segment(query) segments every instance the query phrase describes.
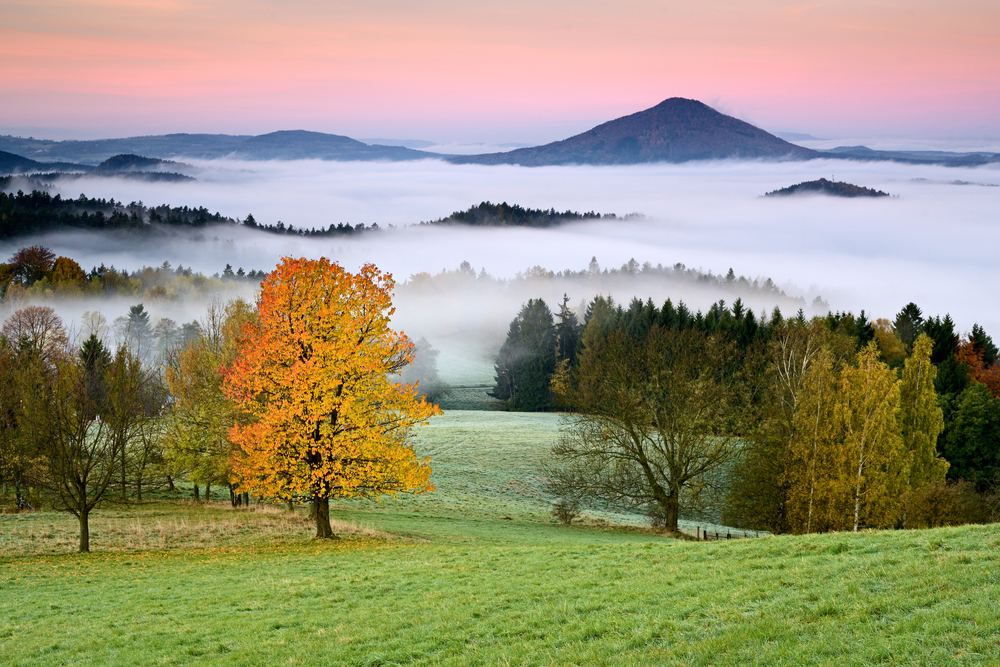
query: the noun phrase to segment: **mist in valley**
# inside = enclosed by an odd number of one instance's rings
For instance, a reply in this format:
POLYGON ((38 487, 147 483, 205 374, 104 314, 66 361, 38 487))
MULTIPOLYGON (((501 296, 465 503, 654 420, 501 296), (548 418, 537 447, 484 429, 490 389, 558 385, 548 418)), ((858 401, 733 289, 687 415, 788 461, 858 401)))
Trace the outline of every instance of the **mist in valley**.
MULTIPOLYGON (((86 270, 102 264, 132 271, 169 262, 212 276, 225 267, 270 270, 282 256, 331 257, 352 271, 368 261, 393 274, 397 282, 395 325, 414 338, 425 337, 440 351, 441 378, 455 384, 490 382, 491 359, 522 302, 540 296, 556 311, 564 293, 577 313, 597 293, 609 294, 625 305, 634 297, 662 302, 668 297, 702 311, 716 301, 740 298, 757 312, 769 312, 777 304, 787 316, 801 307, 809 315, 844 309, 890 319, 905 304, 914 300, 927 314, 951 314, 961 332, 978 322, 996 337, 1000 332, 995 293, 1000 273, 993 251, 1000 240, 1000 170, 996 166, 972 169, 824 160, 805 162, 721 162, 609 167, 563 167, 457 166, 434 160, 412 163, 276 162, 198 161, 185 159, 199 180, 185 183, 151 183, 125 179, 83 178, 56 184, 51 191, 66 196, 110 197, 123 202, 199 206, 241 220, 251 213, 260 224, 284 223, 302 229, 341 223, 379 225, 382 231, 330 237, 281 236, 230 225, 132 235, 62 232, 0 243, 0 260, 24 245, 41 244, 76 260, 86 270), (418 226, 487 200, 537 208, 624 214, 641 213, 641 217, 569 223, 548 229, 418 226), (763 193, 822 176, 890 192, 899 198, 843 199, 824 197, 762 198, 763 193), (714 276, 709 282, 692 280, 691 269, 714 276), (605 275, 604 269, 619 269, 634 259, 631 269, 605 275), (732 267, 737 281, 719 281, 732 267), (684 264, 684 270, 650 270, 684 264), (775 289, 761 288, 771 278, 775 289)), ((141 298, 54 303, 68 324, 80 323, 84 311, 100 310, 111 322, 141 298)), ((153 316, 183 322, 203 317, 207 298, 144 303, 153 316)), ((253 297, 251 285, 231 283, 227 296, 253 297)))

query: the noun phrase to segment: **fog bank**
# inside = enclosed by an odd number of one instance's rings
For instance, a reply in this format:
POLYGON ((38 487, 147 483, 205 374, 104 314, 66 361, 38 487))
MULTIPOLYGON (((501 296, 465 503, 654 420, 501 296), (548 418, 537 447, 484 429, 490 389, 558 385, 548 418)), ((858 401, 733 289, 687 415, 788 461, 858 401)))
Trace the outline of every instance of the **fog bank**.
MULTIPOLYGON (((226 266, 270 270, 281 256, 330 257, 352 269, 371 261, 403 282, 422 272, 437 273, 467 260, 475 271, 508 279, 535 266, 554 271, 585 269, 593 256, 603 268, 618 267, 632 259, 669 266, 679 263, 708 272, 772 279, 790 295, 810 302, 819 294, 836 310, 865 310, 870 316, 891 318, 906 302, 914 301, 928 314, 950 313, 963 332, 979 321, 995 337, 1000 337, 995 286, 1000 283, 1000 266, 994 258, 1000 235, 1000 167, 964 169, 880 163, 821 161, 780 163, 724 162, 622 167, 555 167, 543 168, 456 166, 441 162, 387 163, 185 161, 198 166, 197 183, 154 183, 101 179, 77 179, 60 190, 64 196, 112 197, 124 202, 200 206, 241 219, 251 212, 260 223, 285 222, 301 229, 345 222, 381 225, 384 232, 314 239, 272 235, 239 228, 214 228, 150 238, 64 233, 0 244, 0 254, 5 260, 18 246, 41 243, 89 268, 102 263, 131 270, 168 261, 211 274, 226 266), (640 212, 644 219, 573 223, 550 229, 430 227, 413 224, 442 217, 485 200, 542 208, 623 214, 640 212), (760 198, 765 192, 822 176, 891 192, 893 199, 839 199, 826 197, 760 198)), ((491 331, 504 328, 527 296, 544 296, 553 309, 563 286, 537 283, 537 295, 517 290, 477 297, 475 291, 400 296, 399 325, 444 339, 463 335, 449 323, 461 314, 491 331)), ((665 280, 620 284, 618 299, 682 297, 697 309, 729 294, 688 289, 665 280)), ((586 284, 569 296, 574 307, 589 296, 586 284)), ((764 298, 752 304, 756 310, 769 307, 764 298)))

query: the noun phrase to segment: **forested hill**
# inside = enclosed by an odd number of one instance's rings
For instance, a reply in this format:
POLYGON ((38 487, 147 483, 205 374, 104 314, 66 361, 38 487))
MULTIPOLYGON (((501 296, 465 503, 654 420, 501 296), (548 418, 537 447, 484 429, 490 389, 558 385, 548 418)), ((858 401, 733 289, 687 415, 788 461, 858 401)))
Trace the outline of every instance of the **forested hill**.
MULTIPOLYGON (((619 219, 615 214, 601 214, 593 211, 584 213, 568 210, 561 212, 551 209, 537 209, 525 208, 518 205, 510 205, 505 202, 496 205, 487 201, 463 211, 458 211, 445 218, 420 224, 444 225, 457 224, 474 226, 547 227, 574 221, 608 219, 619 219)), ((630 214, 623 219, 641 217, 636 214, 630 214)))
POLYGON ((818 194, 842 197, 889 197, 889 193, 844 182, 831 181, 823 178, 817 180, 804 182, 767 193, 765 196, 787 196, 799 194, 818 194))
POLYGON ((98 172, 130 172, 167 169, 175 171, 191 166, 172 161, 146 157, 134 154, 119 154, 109 158, 101 163, 94 170, 98 172))
POLYGON ((141 202, 126 204, 110 199, 89 198, 83 195, 76 199, 64 199, 59 195, 52 196, 47 192, 36 190, 29 193, 6 194, 0 191, 0 239, 17 238, 63 229, 104 230, 116 230, 132 232, 153 232, 164 227, 197 229, 212 225, 239 226, 275 234, 309 236, 331 236, 352 234, 379 229, 377 223, 367 227, 363 224, 353 225, 341 223, 324 229, 297 229, 280 221, 275 224, 258 224, 251 214, 241 221, 201 207, 163 205, 148 207, 141 202))
POLYGON ((21 173, 45 171, 71 171, 76 172, 89 170, 93 167, 63 162, 40 162, 12 153, 0 150, 0 174, 21 173))

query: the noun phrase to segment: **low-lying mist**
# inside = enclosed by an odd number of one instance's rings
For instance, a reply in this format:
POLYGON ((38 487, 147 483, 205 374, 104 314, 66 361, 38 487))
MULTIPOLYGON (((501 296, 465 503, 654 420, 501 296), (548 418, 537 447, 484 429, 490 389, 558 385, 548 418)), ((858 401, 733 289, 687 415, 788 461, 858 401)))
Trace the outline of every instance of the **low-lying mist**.
MULTIPOLYGON (((1000 170, 995 166, 972 169, 839 161, 785 162, 723 162, 623 167, 559 167, 543 168, 456 166, 433 160, 416 163, 260 162, 183 160, 198 167, 196 183, 150 183, 112 179, 80 179, 54 189, 65 197, 112 197, 123 202, 199 206, 241 219, 251 212, 260 224, 282 221, 299 229, 339 223, 378 223, 383 232, 323 238, 272 235, 242 228, 222 227, 148 235, 61 233, 0 243, 0 260, 21 246, 39 243, 75 259, 86 269, 102 263, 130 270, 167 261, 212 275, 225 267, 270 270, 281 256, 328 256, 350 269, 372 261, 398 280, 396 324, 414 337, 425 336, 440 350, 444 380, 467 382, 481 377, 521 303, 529 297, 543 297, 555 311, 564 291, 575 309, 600 290, 626 303, 633 295, 660 303, 669 296, 702 310, 715 300, 741 297, 758 312, 779 304, 786 315, 822 296, 832 310, 865 310, 870 317, 891 317, 912 300, 928 314, 950 313, 963 332, 978 322, 1000 337, 995 291, 1000 272, 994 253, 1000 239, 1000 170), (751 281, 771 278, 791 298, 721 289, 649 274, 609 282, 552 280, 534 269, 534 278, 503 285, 487 280, 417 289, 407 284, 414 275, 455 269, 464 261, 496 278, 512 278, 537 266, 553 272, 585 270, 594 256, 602 268, 619 268, 631 259, 667 266, 678 264, 723 276, 731 268, 751 281), (537 208, 645 215, 640 219, 579 222, 547 229, 414 226, 486 200, 537 208), (822 176, 890 192, 898 199, 841 199, 826 197, 760 198, 766 192, 822 176)), ((163 315, 181 322, 202 316, 204 303, 162 304, 163 315)), ((109 320, 127 310, 127 304, 110 305, 109 320)), ((74 305, 81 312, 96 305, 74 305)), ((157 303, 146 308, 159 316, 157 303)))

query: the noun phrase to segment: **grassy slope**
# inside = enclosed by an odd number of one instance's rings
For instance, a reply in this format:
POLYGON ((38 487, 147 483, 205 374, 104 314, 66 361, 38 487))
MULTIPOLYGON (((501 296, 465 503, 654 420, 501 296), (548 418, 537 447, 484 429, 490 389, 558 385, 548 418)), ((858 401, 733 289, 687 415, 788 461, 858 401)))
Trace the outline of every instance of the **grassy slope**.
MULTIPOLYGON (((360 535, 333 544, 311 542, 304 531, 278 540, 241 539, 235 530, 220 547, 4 557, 0 567, 0 663, 16 665, 91 664, 241 665, 512 664, 734 664, 997 664, 1000 647, 1000 527, 984 527, 696 543, 671 540, 643 533, 579 527, 567 528, 539 521, 542 505, 529 493, 504 491, 502 481, 527 477, 531 470, 530 434, 553 429, 540 415, 490 418, 474 414, 438 422, 421 436, 438 461, 435 495, 389 502, 370 508, 343 504, 337 516, 403 535, 390 539, 360 535), (484 429, 496 438, 473 447, 484 429), (459 452, 471 463, 461 470, 459 452)), ((191 524, 198 509, 187 505, 174 509, 191 524)), ((159 522, 171 506, 154 505, 148 512, 159 522)), ((28 515, 40 525, 59 521, 51 515, 28 515)), ((9 533, 15 519, 2 516, 0 533, 9 533)), ((128 520, 143 523, 142 510, 128 520)), ((204 512, 226 514, 219 506, 204 512)))

